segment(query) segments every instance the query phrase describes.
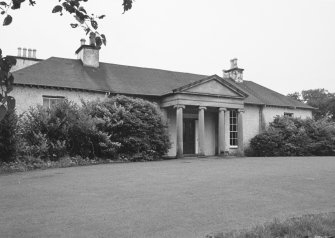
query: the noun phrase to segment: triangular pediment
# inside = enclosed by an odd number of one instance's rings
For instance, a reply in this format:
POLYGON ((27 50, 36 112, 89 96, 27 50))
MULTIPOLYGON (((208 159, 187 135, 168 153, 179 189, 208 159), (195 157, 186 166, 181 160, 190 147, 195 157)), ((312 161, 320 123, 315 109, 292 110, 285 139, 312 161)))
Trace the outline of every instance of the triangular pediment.
POLYGON ((210 77, 209 77, 190 84, 184 86, 173 91, 175 92, 196 94, 211 95, 219 96, 232 97, 243 97, 247 96, 245 95, 227 83, 222 79, 215 75, 210 77))

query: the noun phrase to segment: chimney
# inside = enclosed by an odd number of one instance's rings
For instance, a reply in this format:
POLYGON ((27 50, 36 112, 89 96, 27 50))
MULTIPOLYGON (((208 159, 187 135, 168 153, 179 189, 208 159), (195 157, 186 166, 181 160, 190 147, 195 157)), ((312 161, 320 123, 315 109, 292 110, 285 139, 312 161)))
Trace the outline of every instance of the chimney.
POLYGON ((233 69, 238 68, 237 63, 237 58, 232 59, 230 61, 231 65, 231 69, 233 69))
POLYGON ((28 50, 28 58, 32 58, 32 49, 30 47, 28 50))
POLYGON ((98 68, 99 66, 99 49, 94 45, 85 45, 85 39, 81 39, 80 41, 81 45, 80 46, 76 51, 77 59, 79 59, 82 61, 83 65, 89 67, 98 68))
POLYGON ((16 56, 21 57, 21 47, 18 47, 18 55, 16 56))
POLYGON ((36 49, 33 49, 32 52, 33 52, 32 56, 35 60, 36 58, 36 49))
POLYGON ((240 68, 238 68, 237 63, 237 58, 235 58, 230 60, 231 66, 232 67, 228 70, 223 70, 223 78, 227 79, 231 79, 235 81, 237 83, 243 83, 243 73, 244 69, 240 68))
POLYGON ((23 48, 23 52, 22 57, 25 57, 26 59, 27 55, 27 48, 23 48))

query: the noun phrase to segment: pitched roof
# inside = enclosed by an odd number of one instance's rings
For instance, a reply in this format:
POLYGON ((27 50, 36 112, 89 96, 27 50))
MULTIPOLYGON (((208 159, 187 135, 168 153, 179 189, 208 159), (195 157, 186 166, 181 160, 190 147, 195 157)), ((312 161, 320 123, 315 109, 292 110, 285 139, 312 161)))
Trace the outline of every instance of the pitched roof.
MULTIPOLYGON (((14 72, 15 84, 66 88, 83 90, 107 92, 126 94, 153 96, 162 96, 171 93, 176 89, 195 82, 203 80, 209 76, 203 75, 178 72, 165 70, 146 68, 106 63, 100 63, 99 68, 83 67, 80 60, 52 57, 41 62, 14 72)), ((248 95, 245 99, 245 103, 263 105, 306 108, 312 109, 312 107, 280 94, 276 92, 250 81, 245 81, 242 83, 236 83, 232 80, 219 78, 222 80, 248 95)))

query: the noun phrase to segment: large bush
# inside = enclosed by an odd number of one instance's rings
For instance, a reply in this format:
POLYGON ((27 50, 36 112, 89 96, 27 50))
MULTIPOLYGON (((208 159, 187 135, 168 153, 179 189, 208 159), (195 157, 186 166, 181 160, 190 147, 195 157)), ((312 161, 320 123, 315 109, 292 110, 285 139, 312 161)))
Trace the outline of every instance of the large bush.
POLYGON ((247 155, 252 156, 308 156, 313 155, 322 156, 335 155, 335 125, 333 122, 329 122, 327 119, 323 119, 316 121, 312 119, 306 119, 282 117, 277 116, 269 126, 265 132, 254 137, 250 142, 250 148, 248 151, 247 155))
POLYGON ((100 123, 96 125, 100 130, 108 133, 112 141, 120 143, 119 154, 124 154, 131 157, 141 157, 146 159, 159 157, 165 154, 170 147, 169 137, 167 130, 167 124, 163 117, 159 107, 155 104, 142 99, 123 96, 115 96, 113 97, 101 102, 97 101, 84 104, 87 115, 88 114, 95 118, 100 119, 100 123))
POLYGON ((0 122, 0 162, 8 162, 14 159, 14 157, 16 153, 17 140, 16 131, 17 127, 18 117, 15 111, 13 110, 9 110, 5 116, 0 122))
POLYGON ((36 157, 45 160, 57 160, 66 155, 74 156, 79 155, 84 158, 102 158, 115 159, 121 156, 130 159, 140 158, 141 159, 154 159, 159 157, 166 153, 170 145, 167 130, 167 126, 157 105, 141 99, 136 99, 124 96, 118 96, 102 101, 84 102, 83 108, 67 100, 54 106, 50 109, 46 109, 41 106, 31 108, 25 115, 20 122, 20 132, 19 155, 24 156, 36 157))
POLYGON ((96 126, 96 120, 83 112, 75 103, 66 100, 56 105, 49 109, 39 106, 29 109, 25 116, 21 119, 20 128, 21 137, 20 146, 20 154, 30 156, 37 157, 46 160, 57 160, 61 157, 67 154, 75 156, 76 155, 92 158, 112 154, 105 151, 111 152, 114 146, 109 139, 107 134, 98 130, 96 126))

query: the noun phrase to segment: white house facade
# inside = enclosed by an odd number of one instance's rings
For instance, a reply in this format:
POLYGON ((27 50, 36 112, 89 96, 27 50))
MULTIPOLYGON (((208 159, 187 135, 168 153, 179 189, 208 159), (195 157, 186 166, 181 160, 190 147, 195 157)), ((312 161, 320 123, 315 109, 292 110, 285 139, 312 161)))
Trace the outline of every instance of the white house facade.
POLYGON ((111 96, 119 94, 144 98, 157 103, 168 121, 170 138, 172 146, 167 155, 173 157, 181 157, 189 155, 207 156, 216 155, 243 154, 244 150, 249 144, 250 139, 261 132, 277 115, 284 115, 303 118, 312 117, 312 107, 252 82, 243 79, 243 69, 237 67, 237 59, 232 59, 230 70, 225 70, 223 77, 216 75, 209 76, 154 69, 103 63, 99 62, 99 50, 83 42, 76 52, 79 59, 69 59, 53 57, 45 60, 34 60, 34 64, 22 67, 13 73, 15 78, 15 88, 11 94, 16 98, 18 112, 21 113, 25 111, 31 106, 38 104, 48 107, 62 99, 66 98, 77 103, 98 98, 102 99, 111 96))

